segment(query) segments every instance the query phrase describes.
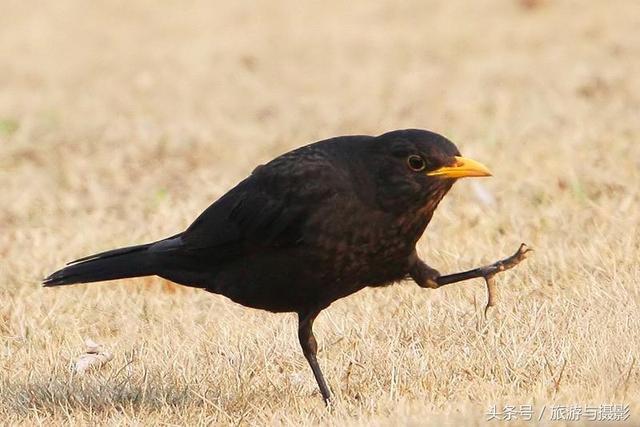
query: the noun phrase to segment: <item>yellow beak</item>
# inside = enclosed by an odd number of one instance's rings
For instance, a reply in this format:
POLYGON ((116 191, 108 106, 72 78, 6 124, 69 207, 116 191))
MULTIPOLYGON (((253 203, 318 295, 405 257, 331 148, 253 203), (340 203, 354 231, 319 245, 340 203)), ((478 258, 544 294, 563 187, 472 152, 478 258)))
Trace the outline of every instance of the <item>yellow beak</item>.
POLYGON ((456 163, 452 166, 446 166, 427 173, 428 176, 434 176, 448 178, 481 177, 490 176, 492 175, 486 166, 474 160, 457 156, 455 157, 456 163))

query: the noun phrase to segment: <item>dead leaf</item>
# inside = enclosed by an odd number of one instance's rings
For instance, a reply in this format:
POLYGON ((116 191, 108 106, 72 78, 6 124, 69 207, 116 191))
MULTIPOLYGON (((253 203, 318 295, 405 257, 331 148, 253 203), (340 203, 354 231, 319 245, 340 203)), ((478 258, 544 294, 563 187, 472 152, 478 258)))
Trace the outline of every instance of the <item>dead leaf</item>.
POLYGON ((90 338, 85 339, 86 352, 78 357, 73 367, 73 371, 82 376, 88 369, 97 369, 103 366, 111 360, 112 360, 113 356, 112 352, 100 345, 96 343, 90 338))

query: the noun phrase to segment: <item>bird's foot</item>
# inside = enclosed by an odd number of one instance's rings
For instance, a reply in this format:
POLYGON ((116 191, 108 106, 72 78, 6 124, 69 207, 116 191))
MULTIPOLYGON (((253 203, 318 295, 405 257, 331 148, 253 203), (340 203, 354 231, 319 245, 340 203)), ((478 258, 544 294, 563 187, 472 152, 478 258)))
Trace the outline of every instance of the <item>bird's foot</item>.
POLYGON ((511 269, 527 258, 527 254, 534 250, 530 248, 524 243, 522 243, 516 252, 512 255, 502 260, 500 260, 492 264, 479 268, 480 272, 480 276, 486 279, 491 279, 498 273, 511 269))
POLYGON ((496 289, 495 276, 497 273, 505 271, 514 267, 526 258, 528 253, 533 251, 533 249, 529 248, 526 244, 522 243, 518 250, 511 256, 487 266, 480 268, 487 287, 487 303, 484 310, 485 317, 486 316, 488 309, 496 304, 496 289))
POLYGON ((458 273, 440 276, 436 279, 438 286, 455 283, 475 278, 484 278, 487 285, 488 297, 487 305, 485 309, 485 314, 489 307, 494 306, 496 301, 495 294, 496 294, 494 276, 499 273, 513 268, 526 258, 529 253, 534 251, 525 244, 523 242, 517 251, 511 256, 489 265, 458 273))

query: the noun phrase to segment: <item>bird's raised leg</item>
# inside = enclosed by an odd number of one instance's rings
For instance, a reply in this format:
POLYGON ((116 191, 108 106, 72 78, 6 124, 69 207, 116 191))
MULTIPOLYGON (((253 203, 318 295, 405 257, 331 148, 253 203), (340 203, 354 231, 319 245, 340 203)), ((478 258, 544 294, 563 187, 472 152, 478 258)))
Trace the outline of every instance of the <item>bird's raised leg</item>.
POLYGON ((445 285, 459 282, 475 278, 481 278, 490 279, 498 273, 510 269, 514 267, 526 258, 528 253, 532 251, 524 242, 515 253, 511 256, 488 265, 457 273, 446 275, 440 275, 438 271, 433 269, 423 262, 419 260, 414 263, 409 273, 416 283, 422 287, 437 288, 445 285))
POLYGON ((436 270, 430 267, 425 263, 419 259, 414 252, 412 261, 412 266, 409 274, 419 286, 424 287, 434 288, 471 279, 480 277, 484 278, 487 287, 488 297, 487 304, 484 311, 486 316, 488 308, 495 304, 495 285, 494 276, 498 273, 510 269, 514 267, 526 258, 527 254, 532 251, 526 244, 522 243, 518 250, 511 256, 488 265, 458 273, 443 276, 436 270))
POLYGON ((305 357, 307 360, 312 370, 320 390, 324 402, 328 405, 330 401, 330 392, 320 368, 316 357, 317 351, 317 343, 312 331, 313 323, 320 311, 313 310, 311 311, 298 313, 299 319, 298 337, 305 357))

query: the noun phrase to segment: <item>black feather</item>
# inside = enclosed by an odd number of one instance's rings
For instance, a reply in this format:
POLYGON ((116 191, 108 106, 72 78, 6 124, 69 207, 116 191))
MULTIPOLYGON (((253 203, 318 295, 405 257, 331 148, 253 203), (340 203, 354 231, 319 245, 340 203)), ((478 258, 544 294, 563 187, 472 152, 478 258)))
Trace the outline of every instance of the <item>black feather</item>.
POLYGON ((43 280, 44 287, 48 287, 120 279, 154 274, 151 260, 152 256, 148 250, 151 244, 146 244, 116 249, 75 260, 67 266, 53 273, 43 280))

